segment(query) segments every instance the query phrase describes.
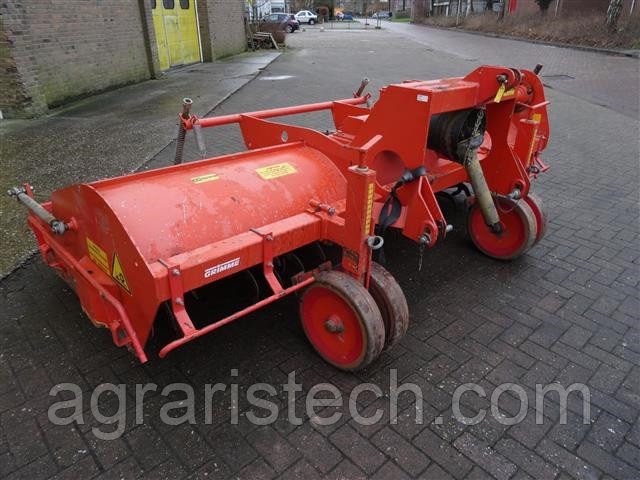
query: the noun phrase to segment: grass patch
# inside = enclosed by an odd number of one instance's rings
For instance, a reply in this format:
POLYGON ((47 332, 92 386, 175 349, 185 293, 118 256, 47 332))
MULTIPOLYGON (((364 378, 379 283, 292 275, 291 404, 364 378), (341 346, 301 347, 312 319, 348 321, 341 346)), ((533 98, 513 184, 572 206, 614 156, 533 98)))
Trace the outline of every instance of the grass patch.
MULTIPOLYGON (((540 14, 507 16, 502 22, 498 21, 497 15, 490 13, 484 13, 461 18, 457 28, 474 31, 501 34, 517 37, 579 45, 606 48, 638 48, 640 44, 640 16, 622 17, 619 22, 617 31, 612 33, 605 28, 605 15, 579 15, 554 17, 551 13, 545 16, 540 14)), ((455 28, 456 17, 436 16, 424 19, 424 24, 450 28, 455 28)))

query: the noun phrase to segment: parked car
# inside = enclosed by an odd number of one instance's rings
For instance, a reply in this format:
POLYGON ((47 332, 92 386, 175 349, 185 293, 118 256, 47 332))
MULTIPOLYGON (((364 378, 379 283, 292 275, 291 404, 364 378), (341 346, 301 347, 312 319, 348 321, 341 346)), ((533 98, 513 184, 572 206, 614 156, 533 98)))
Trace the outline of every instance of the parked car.
POLYGON ((335 16, 338 21, 353 21, 353 17, 351 14, 342 12, 338 12, 335 16))
POLYGON ((260 29, 263 31, 273 31, 282 30, 288 33, 291 33, 300 29, 300 25, 293 14, 286 13, 271 13, 264 18, 260 23, 260 29))
POLYGON ((294 15, 296 19, 300 24, 304 23, 308 23, 310 25, 316 24, 318 20, 316 14, 310 11, 306 10, 301 10, 303 11, 300 11, 294 15))

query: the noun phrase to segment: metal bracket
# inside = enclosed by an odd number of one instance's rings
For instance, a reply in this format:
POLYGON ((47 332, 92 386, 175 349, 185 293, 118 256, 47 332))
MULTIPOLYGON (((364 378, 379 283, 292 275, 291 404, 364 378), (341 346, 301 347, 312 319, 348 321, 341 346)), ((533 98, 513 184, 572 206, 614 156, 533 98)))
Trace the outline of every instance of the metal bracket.
POLYGON ((263 273, 270 287, 275 295, 283 294, 284 290, 282 286, 276 277, 273 269, 274 265, 273 260, 274 260, 272 243, 274 239, 272 232, 266 233, 261 233, 258 229, 252 228, 249 230, 263 238, 263 273))
POLYGON ((185 300, 184 291, 182 283, 182 273, 179 265, 175 265, 169 264, 161 259, 157 260, 167 269, 171 296, 171 308, 178 325, 184 336, 188 336, 196 331, 196 330, 185 308, 185 300))

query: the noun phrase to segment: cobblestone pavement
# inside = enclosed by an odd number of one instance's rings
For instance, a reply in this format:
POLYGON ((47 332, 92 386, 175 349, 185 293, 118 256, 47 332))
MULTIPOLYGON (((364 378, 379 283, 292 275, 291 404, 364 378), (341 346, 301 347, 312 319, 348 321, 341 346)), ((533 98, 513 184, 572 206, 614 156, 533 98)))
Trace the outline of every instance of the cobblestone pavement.
MULTIPOLYGON (((425 256, 423 271, 417 272, 417 247, 399 239, 387 252, 389 266, 407 294, 412 323, 402 343, 358 375, 342 374, 324 364, 311 350, 298 324, 296 298, 289 298, 172 353, 169 358, 139 365, 128 352, 114 347, 107 332, 91 327, 72 292, 36 258, 0 283, 1 340, 0 367, 0 476, 4 478, 361 478, 640 479, 640 337, 638 327, 638 121, 579 97, 550 89, 552 140, 545 157, 554 168, 537 182, 536 190, 550 207, 551 219, 548 235, 524 257, 512 263, 493 262, 471 249, 460 228, 425 256), (328 406, 309 417, 301 400, 313 385, 324 381, 335 385, 345 398, 359 382, 372 382, 388 393, 390 369, 396 369, 399 382, 414 382, 424 393, 424 424, 415 424, 412 396, 401 395, 398 423, 389 423, 389 398, 363 394, 357 400, 363 416, 382 408, 383 421, 364 427, 349 417, 347 407, 328 406), (489 415, 477 425, 465 425, 452 419, 452 394, 460 384, 479 383, 490 397, 497 386, 509 381, 521 385, 530 402, 523 423, 505 426, 489 415), (93 426, 109 432, 119 425, 105 426, 89 412, 89 393, 103 381, 126 385, 126 421, 123 436, 111 442, 97 439, 93 426), (591 405, 589 422, 585 424, 579 395, 569 396, 567 425, 561 424, 558 395, 547 396, 542 425, 535 424, 534 388, 556 382, 565 387, 577 382, 589 386, 591 405), (47 420, 47 407, 67 397, 47 395, 52 386, 62 382, 76 382, 84 393, 84 423, 57 427, 47 420), (159 421, 162 404, 182 397, 160 395, 159 390, 174 381, 193 386, 196 396, 196 424, 166 425, 159 421), (276 385, 280 415, 274 423, 258 427, 247 420, 248 413, 266 414, 246 402, 246 389, 256 381, 276 385), (231 395, 216 393, 210 424, 205 424, 204 384, 218 382, 240 384, 239 425, 230 424, 231 395), (303 424, 291 425, 283 411, 288 399, 280 387, 292 371, 303 388, 294 407, 303 424), (134 385, 151 382, 160 387, 145 397, 143 424, 135 424, 134 385), (337 424, 323 427, 318 419, 336 413, 344 414, 337 424)), ((217 114, 347 97, 366 73, 375 87, 404 78, 434 78, 467 73, 476 63, 436 49, 431 50, 395 32, 306 32, 290 37, 291 48, 256 79, 215 110, 217 114)), ((207 134, 209 153, 218 154, 240 148, 237 131, 225 127, 207 134)), ((472 393, 462 396, 462 412, 469 416, 489 407, 488 400, 472 393)), ((509 390, 500 397, 500 407, 507 416, 515 416, 523 403, 509 390)), ((105 393, 99 405, 105 415, 112 414, 120 403, 105 393)), ((315 127, 325 126, 328 118, 305 116, 299 120, 315 127)), ((167 164, 172 152, 171 145, 148 166, 167 164)), ((523 58, 531 66, 539 59, 523 58)), ((485 40, 473 36, 475 46, 485 40)), ((191 143, 187 155, 196 156, 191 143)))
POLYGON ((549 87, 609 108, 637 120, 640 111, 640 103, 638 99, 640 95, 640 63, 637 59, 624 56, 608 55, 593 51, 564 48, 550 45, 481 36, 474 34, 444 29, 427 28, 415 25, 403 23, 384 22, 384 28, 413 40, 429 48, 451 54, 470 61, 487 63, 502 62, 520 68, 531 68, 538 63, 543 64, 542 78, 545 84, 549 87))

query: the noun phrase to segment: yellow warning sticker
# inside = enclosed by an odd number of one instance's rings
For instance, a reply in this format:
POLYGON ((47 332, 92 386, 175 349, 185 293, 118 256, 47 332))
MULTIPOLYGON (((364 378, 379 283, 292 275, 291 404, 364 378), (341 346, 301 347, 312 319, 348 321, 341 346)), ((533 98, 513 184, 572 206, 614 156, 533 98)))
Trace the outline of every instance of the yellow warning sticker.
POLYGON ((293 174, 297 172, 295 168, 290 164, 286 162, 263 167, 256 169, 256 171, 263 179, 268 180, 277 178, 288 175, 293 174))
POLYGON ((496 103, 500 103, 501 100, 505 93, 506 88, 506 84, 502 83, 499 88, 494 99, 495 104, 496 103))
POLYGON ((535 122, 532 133, 532 137, 530 146, 529 151, 527 157, 527 162, 531 162, 535 147, 538 140, 537 134, 538 132, 538 126, 542 118, 542 115, 537 113, 538 114, 533 114, 532 118, 533 122, 535 122))
POLYGON ((86 237, 86 242, 89 258, 102 270, 109 275, 109 269, 108 258, 106 252, 94 242, 90 238, 86 237))
POLYGON ((111 275, 116 281, 127 293, 131 294, 131 292, 117 253, 114 252, 111 275))
POLYGON ((191 182, 198 184, 207 182, 217 180, 220 178, 217 174, 213 173, 209 174, 191 178, 191 182))
POLYGON ((364 232, 365 235, 369 235, 371 226, 372 209, 373 205, 374 193, 374 184, 370 183, 368 187, 367 208, 366 214, 366 218, 364 232))
POLYGON ((515 94, 515 89, 513 88, 510 89, 504 92, 505 93, 501 96, 506 97, 511 96, 515 94))

